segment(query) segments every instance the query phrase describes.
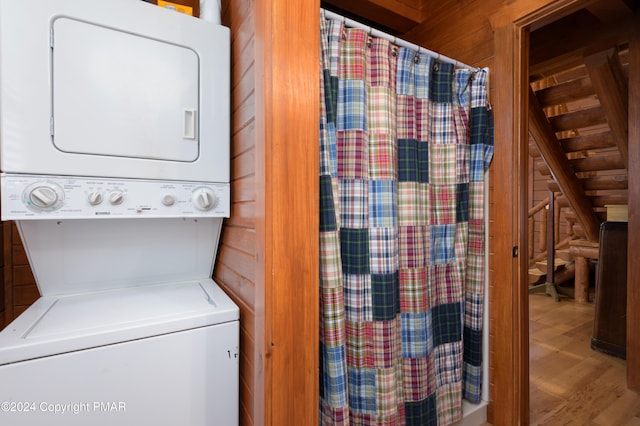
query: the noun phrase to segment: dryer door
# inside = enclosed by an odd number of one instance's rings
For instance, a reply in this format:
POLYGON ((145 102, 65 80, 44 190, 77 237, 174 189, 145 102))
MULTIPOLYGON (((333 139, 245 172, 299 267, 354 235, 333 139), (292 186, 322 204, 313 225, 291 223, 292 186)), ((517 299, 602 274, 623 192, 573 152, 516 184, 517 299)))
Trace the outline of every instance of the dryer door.
POLYGON ((53 143, 59 150, 69 153, 193 162, 199 155, 198 132, 198 104, 199 69, 198 54, 189 48, 66 17, 59 17, 53 22, 52 53, 52 131, 53 143))

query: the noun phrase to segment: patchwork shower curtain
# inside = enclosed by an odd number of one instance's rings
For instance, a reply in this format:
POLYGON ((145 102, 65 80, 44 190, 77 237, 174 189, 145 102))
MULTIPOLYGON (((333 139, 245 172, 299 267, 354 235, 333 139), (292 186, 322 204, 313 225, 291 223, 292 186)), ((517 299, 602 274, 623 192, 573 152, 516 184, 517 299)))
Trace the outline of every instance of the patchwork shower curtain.
POLYGON ((446 425, 461 419, 461 398, 478 403, 481 394, 485 232, 484 219, 484 174, 492 157, 493 137, 492 117, 487 98, 488 70, 457 69, 422 52, 396 46, 387 40, 370 36, 365 30, 346 28, 341 21, 321 19, 321 63, 320 186, 321 378, 320 425, 446 425))

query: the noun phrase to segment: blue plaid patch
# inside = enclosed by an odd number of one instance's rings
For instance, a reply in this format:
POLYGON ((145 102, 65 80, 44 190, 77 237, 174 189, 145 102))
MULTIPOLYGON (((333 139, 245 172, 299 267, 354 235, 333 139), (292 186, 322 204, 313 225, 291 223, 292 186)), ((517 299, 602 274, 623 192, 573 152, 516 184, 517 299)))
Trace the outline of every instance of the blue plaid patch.
POLYGON ((342 80, 339 82, 337 116, 337 130, 361 130, 366 131, 367 127, 366 118, 367 114, 366 103, 366 90, 364 81, 356 80, 342 80))
POLYGON ((411 402, 405 402, 406 426, 437 426, 437 420, 436 397, 435 393, 421 401, 411 402))
POLYGON ((335 231, 337 227, 335 207, 333 197, 331 176, 324 175, 320 177, 320 232, 335 231))
POLYGON ((468 183, 463 183, 456 186, 456 222, 459 223, 468 221, 469 217, 469 187, 468 183))
POLYGON ((397 227, 398 211, 398 199, 397 182, 389 180, 377 180, 373 181, 369 181, 369 191, 368 198, 369 206, 369 227, 397 227))
POLYGON ((413 50, 404 47, 400 47, 398 52, 396 82, 396 93, 400 95, 414 95, 414 58, 415 54, 413 50))
POLYGON ((351 409, 360 412, 374 413, 376 409, 375 386, 375 370, 368 368, 354 368, 348 367, 349 385, 349 404, 351 409))
POLYGON ((324 399, 333 407, 340 407, 346 404, 347 394, 346 371, 346 358, 344 344, 336 347, 331 347, 321 344, 321 354, 322 360, 321 364, 322 382, 322 388, 324 392, 324 399))
POLYGON ((430 228, 431 255, 430 256, 431 264, 445 264, 455 261, 455 239, 456 229, 455 225, 432 225, 430 228))
MULTIPOLYGON (((420 313, 401 313, 402 358, 419 358, 427 356, 430 351, 430 346, 427 339, 427 313, 424 312, 420 313)), ((433 344, 431 341, 431 350, 433 344)))

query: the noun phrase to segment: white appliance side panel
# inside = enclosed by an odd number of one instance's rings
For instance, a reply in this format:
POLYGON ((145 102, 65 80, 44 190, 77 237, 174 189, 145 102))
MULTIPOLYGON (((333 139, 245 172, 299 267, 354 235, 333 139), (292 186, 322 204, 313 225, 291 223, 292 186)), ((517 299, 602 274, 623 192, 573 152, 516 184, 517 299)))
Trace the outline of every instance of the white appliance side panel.
POLYGON ((123 219, 61 220, 57 221, 43 220, 19 221, 17 225, 39 289, 42 296, 76 293, 176 281, 190 281, 210 277, 213 269, 222 222, 221 218, 181 219, 154 219, 145 220, 123 219))
MULTIPOLYGON (((213 182, 228 182, 230 173, 229 155, 230 89, 230 41, 228 28, 136 0, 33 0, 27 1, 0 1, 0 169, 7 173, 26 173, 56 175, 112 177, 213 182), (200 147, 198 159, 191 162, 116 156, 71 153, 62 151, 53 144, 51 133, 52 104, 50 31, 53 20, 61 16, 130 34, 133 39, 143 37, 186 47, 198 54, 200 83, 198 90, 199 110, 198 136, 200 147)), ((129 112, 134 115, 145 113, 139 109, 129 112)), ((90 144, 92 134, 82 139, 90 144)), ((84 104, 83 108, 96 108, 84 104)))
POLYGON ((53 87, 53 143, 61 152, 182 161, 195 161, 199 155, 197 123, 199 108, 198 90, 199 82, 199 64, 197 52, 184 47, 60 16, 53 23, 52 75, 53 87))
POLYGON ((155 425, 234 426, 238 424, 238 344, 239 324, 234 322, 44 358, 0 366, 0 401, 7 401, 9 409, 0 413, 2 423, 17 426, 33 426, 59 424, 71 426, 89 425, 104 426, 117 424, 123 426, 155 425))

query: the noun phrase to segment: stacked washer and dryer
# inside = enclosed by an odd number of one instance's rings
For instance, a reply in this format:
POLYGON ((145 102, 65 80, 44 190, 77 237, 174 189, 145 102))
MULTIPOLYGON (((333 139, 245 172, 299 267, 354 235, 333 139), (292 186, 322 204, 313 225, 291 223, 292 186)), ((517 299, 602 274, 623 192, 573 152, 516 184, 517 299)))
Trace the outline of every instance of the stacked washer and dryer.
POLYGON ((0 0, 0 151, 2 220, 16 221, 41 297, 0 333, 0 425, 234 425, 238 423, 238 309, 211 279, 223 218, 229 216, 229 29, 137 0, 0 0))

